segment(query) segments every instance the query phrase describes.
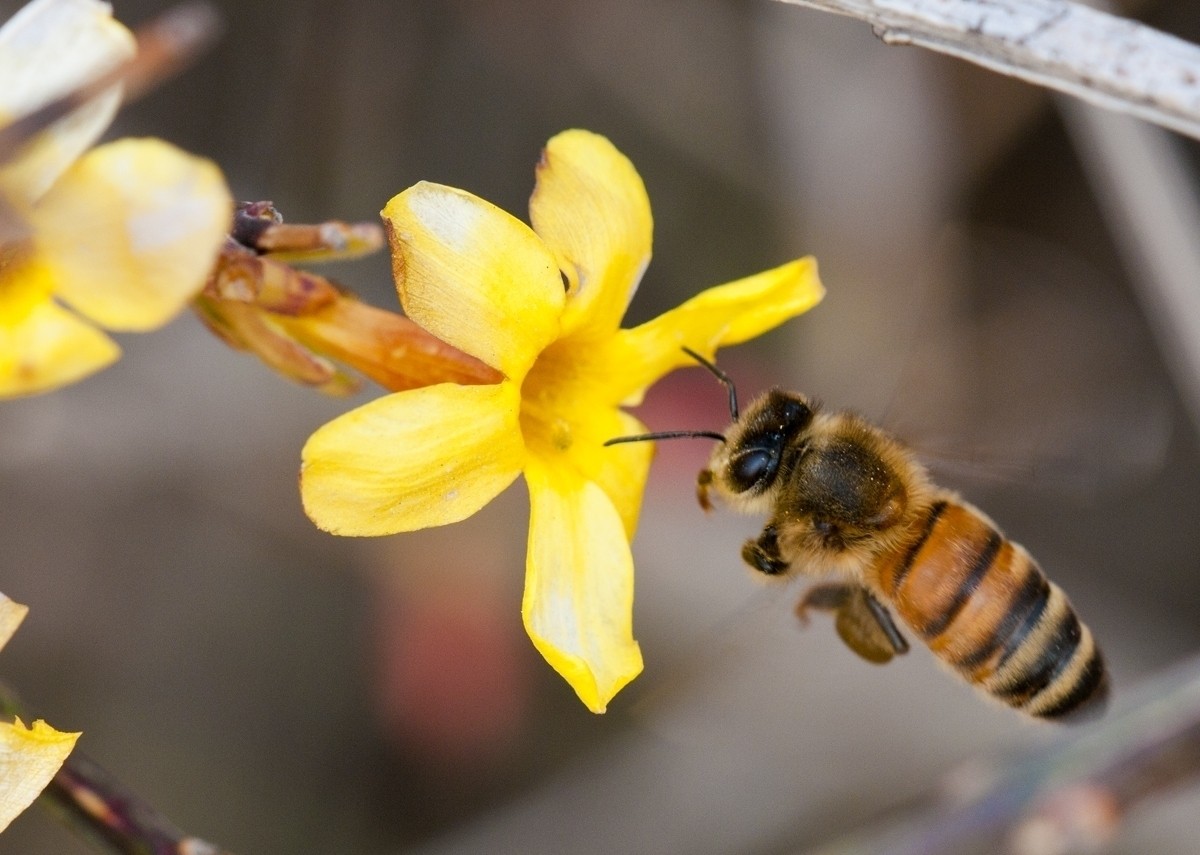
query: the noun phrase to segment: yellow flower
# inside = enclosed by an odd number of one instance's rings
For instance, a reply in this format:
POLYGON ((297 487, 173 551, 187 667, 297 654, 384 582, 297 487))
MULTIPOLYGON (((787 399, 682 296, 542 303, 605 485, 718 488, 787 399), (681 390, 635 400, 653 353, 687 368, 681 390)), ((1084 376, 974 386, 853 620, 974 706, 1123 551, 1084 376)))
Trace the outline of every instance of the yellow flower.
MULTIPOLYGON (((37 393, 74 382, 112 363, 120 350, 94 323, 111 329, 142 331, 160 326, 179 312, 203 285, 231 220, 231 198, 219 169, 209 161, 191 156, 157 139, 122 140, 86 151, 109 124, 120 100, 120 87, 114 87, 34 137, 15 159, 0 165, 0 397, 37 393)), ((70 91, 132 57, 136 47, 132 34, 111 18, 109 5, 93 0, 34 0, 0 28, 0 126, 70 91)))
MULTIPOLYGON (((36 721, 28 729, 19 719, 12 723, 0 722, 0 830, 6 828, 16 816, 26 809, 50 782, 74 746, 79 734, 58 732, 43 721, 36 721)), ((26 614, 27 608, 0 594, 0 649, 5 645, 26 614)))
POLYGON ((640 327, 619 329, 620 320, 650 258, 652 223, 646 190, 631 163, 603 137, 573 129, 551 139, 538 166, 529 226, 467 192, 424 182, 392 198, 384 210, 401 302, 409 316, 439 337, 500 371, 505 379, 494 385, 442 384, 389 395, 348 413, 319 429, 304 447, 301 486, 305 510, 319 527, 340 535, 380 535, 451 523, 472 515, 523 473, 532 501, 522 617, 537 649, 596 713, 642 669, 641 654, 632 634, 633 566, 630 549, 653 448, 647 443, 602 447, 605 440, 646 430, 620 407, 638 403, 647 387, 674 368, 694 364, 680 349, 685 345, 710 357, 718 346, 744 341, 813 306, 824 294, 811 258, 710 290, 640 327))

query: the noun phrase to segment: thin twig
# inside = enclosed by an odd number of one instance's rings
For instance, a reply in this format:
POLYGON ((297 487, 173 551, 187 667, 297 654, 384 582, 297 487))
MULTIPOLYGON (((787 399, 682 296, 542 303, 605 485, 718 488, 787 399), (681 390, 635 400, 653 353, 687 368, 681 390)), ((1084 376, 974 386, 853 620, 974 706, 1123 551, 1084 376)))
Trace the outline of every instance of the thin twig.
POLYGON ((1112 110, 1128 113, 1200 139, 1200 47, 1149 27, 1066 0, 780 0, 865 20, 888 44, 914 44, 965 59, 991 69, 1079 97, 1112 110))
MULTIPOLYGON (((125 786, 102 767, 78 750, 74 750, 39 799, 39 803, 51 806, 78 832, 118 855, 231 855, 221 847, 182 832, 165 816, 125 786)), ((0 717, 10 718, 23 713, 19 699, 8 686, 0 683, 0 717)))
POLYGON ((173 825, 166 817, 126 788, 103 768, 78 751, 73 751, 42 797, 59 807, 77 828, 121 855, 230 855, 216 845, 186 834, 173 825))

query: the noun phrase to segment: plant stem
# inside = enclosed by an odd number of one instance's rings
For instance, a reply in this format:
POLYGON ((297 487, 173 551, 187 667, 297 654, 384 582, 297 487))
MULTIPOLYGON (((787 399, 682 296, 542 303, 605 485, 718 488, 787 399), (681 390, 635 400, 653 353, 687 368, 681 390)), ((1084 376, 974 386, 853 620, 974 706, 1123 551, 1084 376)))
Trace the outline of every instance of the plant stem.
MULTIPOLYGON (((38 801, 52 807, 83 835, 120 855, 231 855, 226 850, 180 831, 170 820, 122 784, 111 774, 78 750, 74 749, 38 801)), ((25 714, 16 693, 6 685, 0 683, 0 716, 11 717, 25 714)))
POLYGON ((230 855, 226 851, 215 845, 188 835, 181 831, 162 814, 129 790, 104 769, 79 751, 73 751, 42 797, 54 805, 79 829, 114 852, 124 855, 230 855))

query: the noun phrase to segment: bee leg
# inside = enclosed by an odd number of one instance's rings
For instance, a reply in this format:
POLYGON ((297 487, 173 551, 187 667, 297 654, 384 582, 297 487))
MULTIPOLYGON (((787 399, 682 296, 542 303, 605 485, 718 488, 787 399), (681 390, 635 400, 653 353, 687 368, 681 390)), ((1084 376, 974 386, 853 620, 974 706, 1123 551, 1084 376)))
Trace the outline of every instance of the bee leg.
POLYGON ((836 613, 846 604, 855 586, 842 583, 825 583, 814 585, 807 590, 798 602, 795 609, 796 614, 803 625, 807 626, 809 621, 808 610, 813 609, 825 612, 836 613))
POLYGON ((906 654, 909 650, 909 646, 906 640, 900 633, 889 611, 867 590, 863 589, 867 607, 892 646, 896 654, 906 654))
POLYGON ((712 471, 708 469, 704 469, 698 474, 696 492, 698 503, 705 512, 711 511, 713 507, 710 497, 710 491, 713 480, 713 475, 712 471))
POLYGON ((757 540, 747 540, 742 549, 742 557, 749 566, 767 575, 780 575, 787 571, 790 565, 782 557, 779 550, 778 533, 774 525, 769 525, 764 528, 757 540))
POLYGON ((851 650, 867 661, 880 664, 890 661, 895 655, 906 653, 909 648, 908 643, 899 632, 888 610, 881 604, 862 586, 843 583, 828 583, 814 586, 808 590, 797 605, 796 612, 802 622, 807 623, 807 612, 809 608, 834 613, 835 627, 839 636, 851 650))

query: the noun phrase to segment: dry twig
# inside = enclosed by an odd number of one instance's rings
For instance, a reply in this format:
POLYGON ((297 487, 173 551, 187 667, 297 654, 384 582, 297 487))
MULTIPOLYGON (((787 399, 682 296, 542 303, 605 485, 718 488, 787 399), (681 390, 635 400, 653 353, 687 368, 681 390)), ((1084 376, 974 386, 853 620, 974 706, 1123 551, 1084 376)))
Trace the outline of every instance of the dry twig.
POLYGON ((913 44, 966 59, 979 65, 1078 97, 1107 108, 1131 114, 1200 139, 1200 47, 1141 24, 1065 0, 781 0, 868 21, 883 40, 890 44, 913 44))

